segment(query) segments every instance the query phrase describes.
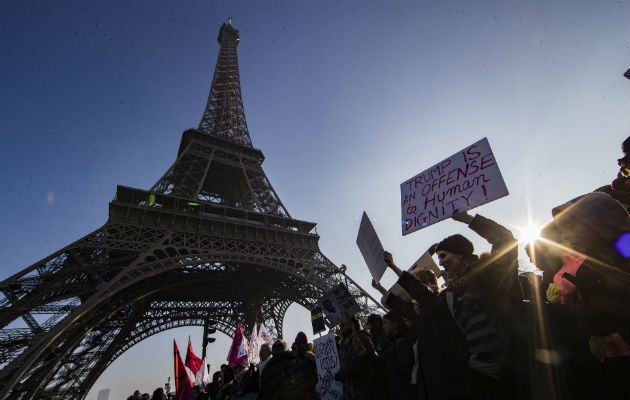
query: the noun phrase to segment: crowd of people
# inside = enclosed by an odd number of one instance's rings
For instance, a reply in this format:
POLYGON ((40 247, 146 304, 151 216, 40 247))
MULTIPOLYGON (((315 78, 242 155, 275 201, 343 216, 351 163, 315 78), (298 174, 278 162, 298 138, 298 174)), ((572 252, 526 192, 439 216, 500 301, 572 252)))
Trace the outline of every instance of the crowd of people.
MULTIPOLYGON (((397 282, 411 298, 404 298, 389 291, 376 281, 371 284, 383 295, 384 305, 389 311, 384 315, 371 314, 364 322, 358 314, 346 320, 336 331, 340 368, 333 379, 343 383, 343 400, 399 399, 403 400, 494 399, 630 399, 630 215, 630 141, 629 137, 623 144, 624 157, 619 160, 620 170, 612 184, 582 196, 552 210, 552 220, 542 228, 541 238, 526 246, 527 255, 542 273, 518 274, 517 241, 507 228, 483 216, 459 212, 452 216, 492 244, 490 252, 475 254, 472 242, 461 234, 452 235, 431 246, 429 251, 436 256, 444 270, 445 284, 440 288, 435 275, 428 269, 414 275, 397 267, 393 255, 386 251, 383 256, 385 263, 399 278, 397 282)), ((318 376, 313 346, 300 331, 290 350, 283 340, 261 346, 259 365, 222 366, 205 388, 197 386, 191 392, 191 400, 220 400, 246 398, 266 400, 318 399, 318 376)), ((159 388, 150 399, 167 399, 159 388)))

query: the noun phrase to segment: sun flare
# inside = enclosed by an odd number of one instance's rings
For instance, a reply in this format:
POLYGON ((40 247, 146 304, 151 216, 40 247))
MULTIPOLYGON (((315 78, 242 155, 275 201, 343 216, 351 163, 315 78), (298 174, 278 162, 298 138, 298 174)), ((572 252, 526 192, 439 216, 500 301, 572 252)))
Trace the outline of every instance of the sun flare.
POLYGON ((534 224, 530 223, 523 227, 518 227, 518 238, 520 242, 525 243, 530 243, 540 238, 541 226, 534 224))

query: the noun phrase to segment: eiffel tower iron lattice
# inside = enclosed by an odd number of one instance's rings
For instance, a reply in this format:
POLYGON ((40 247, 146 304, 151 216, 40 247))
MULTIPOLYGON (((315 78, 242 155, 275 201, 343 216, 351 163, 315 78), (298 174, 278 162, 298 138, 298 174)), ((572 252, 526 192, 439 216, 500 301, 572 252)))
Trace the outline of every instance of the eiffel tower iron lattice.
POLYGON ((240 32, 224 22, 218 36, 220 49, 207 104, 199 128, 183 132, 176 161, 149 191, 118 185, 115 199, 109 204, 109 217, 104 226, 0 283, 0 398, 25 399, 54 396, 60 399, 83 399, 102 372, 125 351, 144 339, 165 330, 182 326, 202 326, 209 318, 217 321, 217 329, 232 336, 238 321, 249 331, 256 321, 264 321, 274 335, 281 335, 284 314, 293 302, 310 309, 326 290, 344 281, 366 314, 382 306, 320 252, 314 223, 293 219, 278 197, 261 167, 264 157, 261 151, 252 146, 244 114, 236 49, 240 32))

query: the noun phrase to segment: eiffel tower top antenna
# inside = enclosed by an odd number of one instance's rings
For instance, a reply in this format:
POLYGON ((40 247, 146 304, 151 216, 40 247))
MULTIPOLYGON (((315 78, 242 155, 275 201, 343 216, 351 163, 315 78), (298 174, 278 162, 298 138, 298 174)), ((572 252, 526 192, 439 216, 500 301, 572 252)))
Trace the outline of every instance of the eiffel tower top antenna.
POLYGON ((237 48, 240 38, 239 31, 231 25, 232 18, 228 16, 228 23, 223 23, 219 32, 217 39, 220 45, 220 49, 207 102, 198 130, 209 135, 220 137, 253 148, 246 121, 241 92, 240 76, 237 53, 237 48))

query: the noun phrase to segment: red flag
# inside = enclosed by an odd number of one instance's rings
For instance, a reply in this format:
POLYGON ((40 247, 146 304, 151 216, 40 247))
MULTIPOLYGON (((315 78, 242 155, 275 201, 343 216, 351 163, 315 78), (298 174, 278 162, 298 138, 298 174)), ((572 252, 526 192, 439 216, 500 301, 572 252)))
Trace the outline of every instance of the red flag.
POLYGON ((193 373, 196 377, 198 371, 203 365, 203 360, 196 356, 193 351, 191 343, 190 336, 189 335, 189 340, 188 345, 187 352, 185 360, 185 364, 193 373))
POLYGON ((190 393, 192 388, 192 384, 188 376, 186 369, 179 352, 178 347, 174 339, 174 374, 175 378, 176 400, 190 400, 190 393))

